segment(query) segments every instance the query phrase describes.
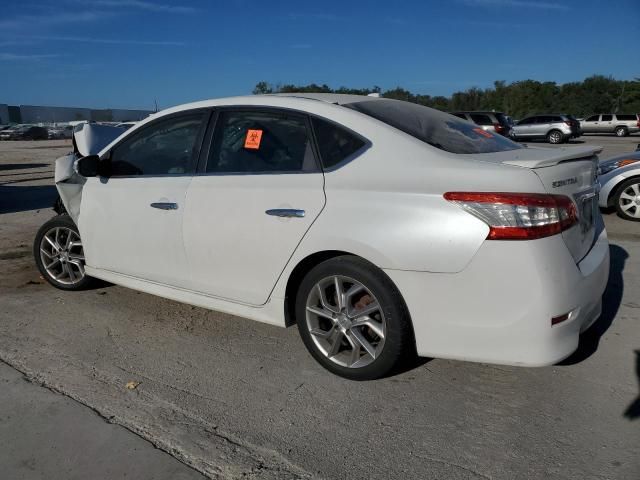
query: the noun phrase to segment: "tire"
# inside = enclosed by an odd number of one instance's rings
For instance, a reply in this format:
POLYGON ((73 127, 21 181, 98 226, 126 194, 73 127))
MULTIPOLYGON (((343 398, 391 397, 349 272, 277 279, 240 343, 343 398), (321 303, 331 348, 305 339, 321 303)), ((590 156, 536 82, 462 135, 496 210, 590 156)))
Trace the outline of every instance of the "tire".
POLYGON ((354 256, 345 255, 333 258, 319 264, 307 273, 300 285, 296 297, 296 320, 302 340, 312 356, 325 368, 335 374, 353 380, 372 380, 388 375, 407 360, 415 356, 415 343, 411 321, 404 301, 392 281, 378 268, 366 261, 354 256), (340 310, 336 294, 336 280, 343 292, 344 306, 340 310), (322 312, 321 316, 313 312, 322 312))
POLYGON ((625 127, 617 127, 615 130, 615 135, 618 137, 624 137, 628 136, 628 129, 625 127))
POLYGON ((43 278, 53 286, 59 289, 72 291, 88 289, 98 282, 84 273, 84 255, 78 230, 72 219, 67 215, 58 215, 47 222, 38 230, 34 242, 33 251, 36 264, 43 278))
POLYGON ((614 203, 616 210, 618 216, 626 220, 635 221, 640 221, 640 177, 635 177, 625 181, 618 187, 614 196, 614 203))
POLYGON ((562 143, 566 139, 565 138, 561 131, 557 130, 551 130, 547 135, 547 139, 548 143, 553 144, 558 144, 562 143))

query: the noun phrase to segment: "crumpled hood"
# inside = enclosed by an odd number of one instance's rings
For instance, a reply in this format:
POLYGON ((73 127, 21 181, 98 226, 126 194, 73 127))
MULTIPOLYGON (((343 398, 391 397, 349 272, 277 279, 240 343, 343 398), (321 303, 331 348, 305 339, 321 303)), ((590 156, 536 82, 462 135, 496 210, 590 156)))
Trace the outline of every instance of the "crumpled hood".
POLYGON ((98 154, 101 150, 126 131, 126 127, 120 127, 108 125, 86 123, 78 125, 74 131, 74 140, 77 151, 81 157, 98 154))

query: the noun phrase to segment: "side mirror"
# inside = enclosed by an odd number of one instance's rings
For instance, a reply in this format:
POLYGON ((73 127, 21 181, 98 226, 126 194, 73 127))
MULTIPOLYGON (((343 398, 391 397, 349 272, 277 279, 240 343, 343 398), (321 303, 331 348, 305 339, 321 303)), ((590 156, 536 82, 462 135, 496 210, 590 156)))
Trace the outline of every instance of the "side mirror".
POLYGON ((95 177, 99 175, 100 159, 99 155, 89 155, 82 158, 77 162, 77 173, 84 177, 95 177))

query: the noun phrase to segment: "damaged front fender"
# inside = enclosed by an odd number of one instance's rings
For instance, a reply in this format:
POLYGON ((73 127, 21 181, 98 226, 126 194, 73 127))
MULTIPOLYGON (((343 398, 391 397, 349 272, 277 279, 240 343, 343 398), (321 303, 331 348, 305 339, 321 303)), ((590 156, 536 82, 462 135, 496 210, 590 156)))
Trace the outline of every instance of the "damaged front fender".
POLYGON ((125 132, 126 128, 106 125, 88 123, 77 126, 73 136, 73 152, 56 160, 55 165, 55 182, 62 204, 75 223, 78 225, 83 187, 87 179, 77 173, 77 161, 85 156, 98 154, 103 149, 125 132))
POLYGON ((56 160, 55 165, 55 183, 61 200, 67 212, 77 225, 79 215, 82 196, 82 189, 86 181, 86 179, 78 174, 75 169, 75 164, 78 158, 77 153, 71 153, 56 160))

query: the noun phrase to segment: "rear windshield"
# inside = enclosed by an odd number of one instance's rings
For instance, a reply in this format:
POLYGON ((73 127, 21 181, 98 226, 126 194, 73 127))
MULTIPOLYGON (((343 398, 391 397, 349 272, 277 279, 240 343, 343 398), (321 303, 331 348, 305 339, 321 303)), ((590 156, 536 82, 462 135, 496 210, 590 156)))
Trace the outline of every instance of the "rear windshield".
POLYGON ((344 106, 377 119, 430 145, 445 151, 458 154, 488 153, 520 149, 522 146, 500 135, 487 132, 473 123, 462 121, 455 116, 413 103, 388 99, 380 99, 351 103, 344 106))

